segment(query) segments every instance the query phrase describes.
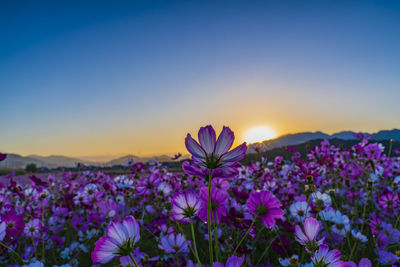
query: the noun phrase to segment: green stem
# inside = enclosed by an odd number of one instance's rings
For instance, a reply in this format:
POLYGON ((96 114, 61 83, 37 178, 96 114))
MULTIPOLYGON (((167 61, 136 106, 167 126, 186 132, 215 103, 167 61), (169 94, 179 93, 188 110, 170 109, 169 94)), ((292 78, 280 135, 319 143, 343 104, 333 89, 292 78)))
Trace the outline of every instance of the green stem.
POLYGON ((17 256, 23 266, 24 264, 24 262, 19 254, 8 246, 1 242, 0 241, 0 245, 1 245, 12 252, 13 253, 17 256))
POLYGON ((250 226, 247 231, 238 244, 232 254, 233 256, 241 244, 247 236, 250 231, 255 223, 258 216, 258 214, 256 214, 250 226))
POLYGON ((140 267, 132 255, 132 253, 129 253, 129 256, 133 262, 136 267, 140 267))
POLYGON ((358 243, 358 241, 357 239, 353 246, 349 257, 349 261, 353 260, 352 259, 353 254, 355 251, 355 249, 358 243))
POLYGON ((193 243, 195 254, 195 256, 199 265, 202 266, 202 264, 198 255, 197 247, 196 242, 194 228, 192 218, 190 218, 191 229, 192 235, 193 243))
POLYGON ((266 248, 261 256, 257 262, 255 266, 258 266, 264 257, 267 253, 272 244, 279 235, 276 235, 270 242, 268 246, 266 248))
MULTIPOLYGON (((179 222, 176 221, 176 224, 178 228, 179 233, 186 238, 183 230, 179 223, 179 222)), ((187 243, 190 249, 194 256, 195 252, 194 250, 188 241, 187 243)))
POLYGON ((208 196, 207 215, 207 223, 208 231, 209 247, 209 251, 210 263, 211 267, 213 267, 213 248, 212 243, 211 228, 212 224, 211 219, 212 210, 211 203, 211 187, 212 175, 212 171, 211 169, 209 173, 208 190, 208 196))

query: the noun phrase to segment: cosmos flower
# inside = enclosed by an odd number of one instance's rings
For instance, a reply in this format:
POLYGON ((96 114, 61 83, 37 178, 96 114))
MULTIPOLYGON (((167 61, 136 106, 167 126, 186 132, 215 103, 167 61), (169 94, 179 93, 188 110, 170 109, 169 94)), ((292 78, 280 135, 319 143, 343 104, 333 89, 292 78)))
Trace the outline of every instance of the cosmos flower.
POLYGON ((268 228, 272 228, 275 224, 275 220, 283 217, 284 212, 281 208, 281 203, 271 192, 267 191, 263 191, 259 192, 255 191, 252 191, 249 197, 246 202, 247 207, 250 213, 254 215, 258 215, 264 225, 268 228))
POLYGON ((137 193, 141 195, 149 195, 154 192, 154 190, 161 182, 161 178, 159 174, 157 173, 153 173, 149 175, 147 179, 142 179, 136 187, 137 193))
POLYGON ((358 265, 355 263, 351 261, 347 262, 346 263, 346 267, 371 267, 372 265, 371 266, 371 262, 370 260, 366 258, 362 258, 359 263, 358 265))
POLYGON ((174 157, 171 158, 171 160, 177 160, 178 159, 183 155, 180 153, 176 154, 175 153, 174 157))
POLYGON ((232 256, 228 258, 226 263, 225 265, 219 262, 214 262, 214 267, 241 267, 243 263, 245 256, 246 255, 242 255, 242 257, 238 257, 233 255, 232 256))
POLYGON ((377 202, 384 210, 391 212, 398 206, 399 202, 399 200, 397 194, 394 194, 390 192, 386 193, 388 194, 383 194, 377 202))
POLYGON ((42 224, 40 220, 38 219, 32 219, 32 220, 25 224, 24 231, 24 232, 27 236, 32 238, 36 238, 40 236, 40 232, 42 227, 42 224))
POLYGON ((2 221, 6 224, 6 235, 12 238, 16 236, 17 234, 21 232, 24 227, 24 215, 20 214, 16 214, 15 210, 11 210, 5 214, 1 217, 2 221))
POLYGON ((192 218, 198 214, 201 206, 201 202, 199 197, 194 193, 194 192, 191 191, 184 193, 178 193, 173 196, 172 201, 171 209, 172 211, 172 217, 179 222, 188 223, 190 222, 190 218, 192 218))
POLYGON ((395 263, 399 260, 399 257, 394 254, 390 252, 381 250, 378 254, 379 258, 379 262, 384 265, 391 265, 395 263))
POLYGON ((161 237, 160 244, 157 246, 161 249, 164 250, 164 253, 174 253, 172 254, 179 253, 188 253, 189 251, 188 243, 187 242, 183 235, 179 233, 179 234, 170 233, 169 235, 163 236, 161 237))
POLYGON ((322 238, 321 240, 317 241, 317 235, 319 231, 320 227, 319 221, 314 218, 310 217, 304 220, 304 233, 302 230, 297 224, 295 227, 295 240, 299 242, 302 245, 306 247, 307 252, 312 253, 321 245, 324 239, 322 238))
POLYGON ((292 216, 298 221, 302 221, 306 218, 310 216, 309 215, 311 208, 306 201, 299 201, 292 204, 289 209, 292 216))
MULTIPOLYGON (((211 188, 211 199, 212 221, 215 222, 220 222, 221 218, 226 216, 228 211, 228 192, 215 188, 211 188)), ((207 216, 208 198, 208 187, 201 187, 200 194, 201 204, 198 216, 202 221, 207 222, 208 220, 207 216)))
POLYGON ((245 156, 247 147, 245 142, 229 152, 234 140, 234 134, 229 127, 224 126, 217 140, 215 131, 211 125, 200 128, 198 135, 199 143, 188 134, 185 140, 186 149, 192 154, 192 160, 202 169, 209 169, 207 170, 219 169, 226 174, 230 174, 237 171, 232 169, 232 167, 245 156))
POLYGON ((122 223, 116 221, 112 223, 108 228, 106 236, 100 238, 95 244, 94 250, 91 255, 92 259, 94 263, 99 263, 104 264, 110 261, 117 256, 126 256, 133 252, 135 243, 137 243, 140 238, 139 225, 133 216, 129 216, 124 219, 122 223))
POLYGON ((314 267, 344 267, 346 266, 344 262, 340 260, 341 254, 339 250, 335 249, 331 251, 330 251, 328 246, 326 245, 321 245, 319 249, 319 250, 316 251, 314 255, 311 259, 313 264, 314 264, 314 267))

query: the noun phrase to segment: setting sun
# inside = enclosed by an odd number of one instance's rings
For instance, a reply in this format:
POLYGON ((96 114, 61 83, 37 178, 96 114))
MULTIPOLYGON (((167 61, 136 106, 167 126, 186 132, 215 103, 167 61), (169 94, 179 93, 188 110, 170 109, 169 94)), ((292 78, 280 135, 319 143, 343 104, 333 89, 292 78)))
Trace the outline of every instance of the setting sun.
POLYGON ((275 131, 269 127, 265 126, 256 126, 258 127, 254 127, 248 130, 245 135, 245 141, 248 143, 252 143, 261 142, 266 140, 275 138, 277 135, 275 131))

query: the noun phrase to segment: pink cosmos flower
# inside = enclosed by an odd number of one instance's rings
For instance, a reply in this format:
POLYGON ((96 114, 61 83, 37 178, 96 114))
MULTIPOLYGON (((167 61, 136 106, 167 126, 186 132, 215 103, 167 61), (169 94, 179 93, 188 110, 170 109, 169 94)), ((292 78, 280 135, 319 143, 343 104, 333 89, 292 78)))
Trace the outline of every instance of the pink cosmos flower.
MULTIPOLYGON (((215 188, 211 188, 211 199, 212 221, 215 222, 220 222, 221 218, 227 215, 228 209, 228 192, 215 188)), ((208 220, 207 216, 208 198, 208 187, 202 187, 200 191, 201 207, 198 216, 202 221, 207 222, 208 220)))
POLYGON ((319 221, 314 218, 310 217, 306 219, 305 218, 304 227, 304 233, 302 230, 300 226, 296 225, 295 228, 295 240, 299 242, 302 245, 306 247, 307 252, 311 253, 318 249, 318 248, 322 243, 324 239, 324 238, 318 241, 316 239, 320 228, 319 221))
POLYGON ((314 266, 318 266, 337 267, 346 267, 348 264, 339 259, 341 258, 341 253, 339 250, 335 249, 331 251, 330 251, 328 246, 326 245, 321 245, 319 249, 319 250, 316 251, 314 255, 311 259, 314 266))
POLYGON ((250 213, 254 214, 259 216, 264 225, 268 228, 272 228, 275 224, 275 220, 283 217, 284 212, 281 208, 281 203, 271 192, 267 191, 263 191, 259 192, 253 191, 250 195, 246 202, 247 207, 250 213))
POLYGON ((7 155, 7 154, 0 153, 0 162, 6 159, 7 155))
POLYGON ((124 219, 122 223, 117 221, 112 223, 108 228, 106 236, 100 238, 95 244, 94 250, 91 255, 92 259, 94 263, 99 263, 104 264, 110 261, 117 256, 126 256, 133 252, 135 243, 139 242, 140 236, 139 225, 133 216, 129 216, 124 219))
POLYGON ((193 192, 188 192, 184 194, 182 193, 178 193, 173 196, 171 208, 172 212, 172 218, 173 218, 178 221, 184 223, 189 223, 191 218, 195 216, 199 213, 199 211, 201 204, 200 198, 193 192))
POLYGON ((226 175, 230 175, 237 171, 233 167, 239 161, 244 158, 247 148, 246 143, 242 144, 230 151, 229 150, 232 146, 234 139, 234 134, 229 127, 224 126, 217 140, 215 131, 211 125, 200 128, 198 135, 199 143, 188 134, 185 140, 186 147, 192 155, 192 159, 199 167, 201 171, 219 169, 226 175))

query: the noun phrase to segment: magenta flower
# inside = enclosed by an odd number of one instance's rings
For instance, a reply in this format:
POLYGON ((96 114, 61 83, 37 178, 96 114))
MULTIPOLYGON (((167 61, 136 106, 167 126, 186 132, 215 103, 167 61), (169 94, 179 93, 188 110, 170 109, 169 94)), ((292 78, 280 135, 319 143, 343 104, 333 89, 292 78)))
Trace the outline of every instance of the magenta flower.
POLYGON ((95 244, 94 250, 91 255, 92 259, 94 263, 99 263, 104 264, 110 261, 117 256, 128 256, 132 251, 133 253, 135 243, 139 241, 140 237, 139 225, 133 216, 129 216, 124 219, 122 223, 117 221, 112 223, 108 228, 106 236, 100 238, 95 244))
POLYGON ((136 187, 137 193, 141 195, 149 195, 154 192, 157 187, 162 181, 160 175, 157 173, 153 173, 152 175, 151 173, 147 179, 142 179, 136 187))
POLYGON ((388 211, 392 212, 398 205, 399 200, 397 195, 390 192, 389 192, 386 194, 382 195, 378 201, 377 201, 380 206, 387 211, 388 211))
POLYGON ((237 162, 244 158, 247 148, 246 143, 242 144, 230 151, 229 150, 232 146, 234 139, 234 134, 229 127, 224 126, 217 140, 215 131, 211 125, 207 125, 209 126, 201 127, 198 133, 198 137, 200 144, 188 134, 185 140, 186 149, 192 154, 192 160, 203 170, 209 170, 220 169, 224 174, 229 175, 235 172, 233 166, 237 164, 237 162))
POLYGON ((358 265, 355 263, 351 261, 348 262, 347 261, 345 266, 348 267, 371 267, 372 265, 371 266, 371 262, 370 260, 366 258, 362 258, 359 263, 358 265))
POLYGON ((2 216, 2 220, 6 225, 6 235, 12 238, 13 238, 24 229, 24 215, 20 214, 18 216, 14 210, 11 210, 2 216))
POLYGON ((184 194, 182 193, 178 193, 173 196, 171 208, 172 210, 172 218, 180 222, 185 223, 189 223, 191 218, 192 218, 198 214, 201 204, 200 198, 193 192, 188 192, 184 194))
POLYGON ((189 251, 188 243, 182 234, 178 234, 170 233, 170 234, 166 236, 162 236, 160 242, 162 243, 157 246, 161 249, 166 253, 175 253, 173 254, 180 253, 188 253, 189 251))
MULTIPOLYGON (((213 188, 211 190, 211 199, 212 221, 215 222, 220 222, 221 218, 227 215, 228 209, 228 192, 219 189, 213 188)), ((201 205, 200 210, 198 215, 201 220, 205 222, 209 221, 207 220, 208 195, 208 187, 202 187, 200 191, 201 205)))
POLYGON ((214 262, 214 267, 241 267, 243 263, 245 256, 246 255, 242 255, 242 257, 238 257, 233 255, 231 257, 227 259, 227 261, 225 265, 219 262, 214 262))
POLYGON ((320 246, 319 250, 316 251, 314 255, 311 259, 315 267, 346 267, 346 263, 340 260, 341 254, 339 250, 335 249, 331 251, 330 251, 328 246, 324 244, 320 246))
POLYGON ((267 191, 263 191, 259 192, 253 191, 250 195, 246 202, 247 207, 250 213, 259 216, 264 225, 268 228, 272 228, 275 224, 275 220, 283 217, 284 212, 281 208, 281 203, 271 192, 267 191))
POLYGON ((7 154, 0 153, 0 162, 6 159, 7 155, 7 154))
POLYGON ((324 239, 324 238, 318 241, 316 239, 320 228, 319 221, 314 218, 310 217, 306 219, 305 218, 304 227, 304 233, 302 230, 300 226, 296 225, 295 228, 295 240, 299 242, 302 245, 306 247, 307 252, 312 253, 321 245, 324 239))

